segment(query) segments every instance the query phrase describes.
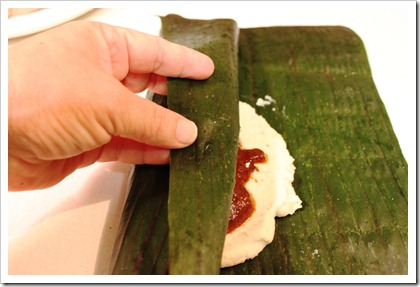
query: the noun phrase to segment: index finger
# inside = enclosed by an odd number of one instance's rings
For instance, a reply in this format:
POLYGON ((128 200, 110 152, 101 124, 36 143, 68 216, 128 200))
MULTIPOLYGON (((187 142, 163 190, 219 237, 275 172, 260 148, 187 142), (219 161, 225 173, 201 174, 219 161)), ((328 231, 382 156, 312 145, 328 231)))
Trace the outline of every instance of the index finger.
POLYGON ((204 54, 190 48, 170 42, 160 37, 128 29, 104 25, 102 31, 109 49, 114 52, 111 54, 114 72, 120 70, 122 64, 127 63, 128 65, 125 75, 129 72, 134 73, 152 73, 164 76, 196 79, 198 80, 205 79, 211 76, 214 70, 214 64, 211 58, 204 54))

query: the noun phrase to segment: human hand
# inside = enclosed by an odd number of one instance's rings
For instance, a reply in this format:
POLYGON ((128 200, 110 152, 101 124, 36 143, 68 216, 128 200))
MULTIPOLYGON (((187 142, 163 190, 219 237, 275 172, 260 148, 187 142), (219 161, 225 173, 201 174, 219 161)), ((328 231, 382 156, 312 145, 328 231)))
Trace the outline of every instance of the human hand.
POLYGON ((210 58, 196 51, 169 42, 161 38, 126 29, 99 23, 78 21, 69 23, 27 39, 9 48, 8 136, 9 152, 9 190, 23 190, 45 188, 54 185, 78 168, 86 166, 98 161, 118 161, 140 164, 163 164, 169 162, 169 149, 182 148, 194 142, 197 136, 197 128, 194 123, 178 114, 139 97, 134 94, 147 88, 152 91, 163 94, 167 93, 166 76, 199 79, 206 79, 214 72, 214 64, 210 58))

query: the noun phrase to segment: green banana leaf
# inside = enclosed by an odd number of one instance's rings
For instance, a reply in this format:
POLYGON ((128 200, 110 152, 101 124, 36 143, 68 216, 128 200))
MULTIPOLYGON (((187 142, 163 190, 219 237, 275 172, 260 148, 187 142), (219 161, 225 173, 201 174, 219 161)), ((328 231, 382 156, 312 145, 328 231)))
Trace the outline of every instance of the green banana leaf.
POLYGON ((199 20, 185 19, 175 14, 162 18, 162 36, 172 42, 190 47, 208 55, 213 59, 216 68, 211 78, 204 81, 195 81, 176 78, 168 80, 168 108, 177 112, 194 121, 198 128, 198 138, 190 147, 171 151, 170 170, 170 180, 168 204, 169 242, 170 274, 219 274, 224 239, 226 235, 233 188, 235 183, 235 175, 239 130, 239 109, 237 61, 238 55, 237 47, 238 29, 235 21, 229 19, 199 20), (223 50, 223 57, 219 56, 223 50))
POLYGON ((294 215, 276 220, 276 234, 273 242, 256 258, 236 267, 223 270, 222 274, 407 274, 408 196, 408 169, 385 109, 373 81, 366 54, 362 41, 354 32, 344 27, 272 27, 241 30, 239 46, 239 76, 240 98, 253 106, 284 137, 290 152, 295 158, 296 169, 294 187, 303 201, 303 208, 294 215), (256 100, 270 95, 277 103, 262 107, 255 106, 256 100))
MULTIPOLYGON (((248 102, 283 136, 295 161, 296 169, 294 187, 303 202, 303 207, 292 216, 276 219, 276 231, 274 239, 257 257, 242 264, 220 270, 221 274, 408 274, 408 169, 384 106, 374 84, 362 41, 354 32, 344 27, 266 27, 240 30, 238 79, 240 100, 248 102), (264 107, 256 106, 257 100, 268 95, 276 101, 264 107)), ((124 212, 115 252, 116 262, 113 274, 168 274, 168 248, 167 201, 169 173, 166 167, 138 166, 124 212)))

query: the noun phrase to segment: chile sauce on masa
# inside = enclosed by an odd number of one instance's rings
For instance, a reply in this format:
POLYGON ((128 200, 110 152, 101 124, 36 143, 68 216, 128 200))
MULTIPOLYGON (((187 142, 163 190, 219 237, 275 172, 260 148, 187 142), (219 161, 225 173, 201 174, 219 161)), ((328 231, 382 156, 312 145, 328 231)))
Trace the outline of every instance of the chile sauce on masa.
POLYGON ((255 208, 251 196, 245 187, 245 185, 249 179, 253 171, 256 169, 255 164, 258 163, 264 163, 267 159, 265 153, 259 149, 252 149, 246 150, 239 148, 238 153, 236 169, 236 177, 235 186, 233 192, 227 233, 231 232, 245 222, 252 214, 255 208))

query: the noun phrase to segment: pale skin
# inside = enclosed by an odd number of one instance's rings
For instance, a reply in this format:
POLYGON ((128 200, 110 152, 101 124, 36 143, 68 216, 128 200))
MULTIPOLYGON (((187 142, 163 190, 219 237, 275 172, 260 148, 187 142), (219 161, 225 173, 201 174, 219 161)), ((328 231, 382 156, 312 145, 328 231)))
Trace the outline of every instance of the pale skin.
POLYGON ((215 66, 209 57, 191 49, 171 43, 161 38, 126 29, 99 23, 77 21, 63 25, 20 42, 9 48, 8 139, 9 190, 25 190, 45 188, 56 184, 77 169, 101 161, 118 161, 136 164, 165 164, 169 162, 170 149, 183 148, 193 143, 197 136, 196 124, 178 114, 139 97, 134 94, 146 89, 163 94, 167 93, 166 77, 177 77, 203 80, 211 76, 215 66))

